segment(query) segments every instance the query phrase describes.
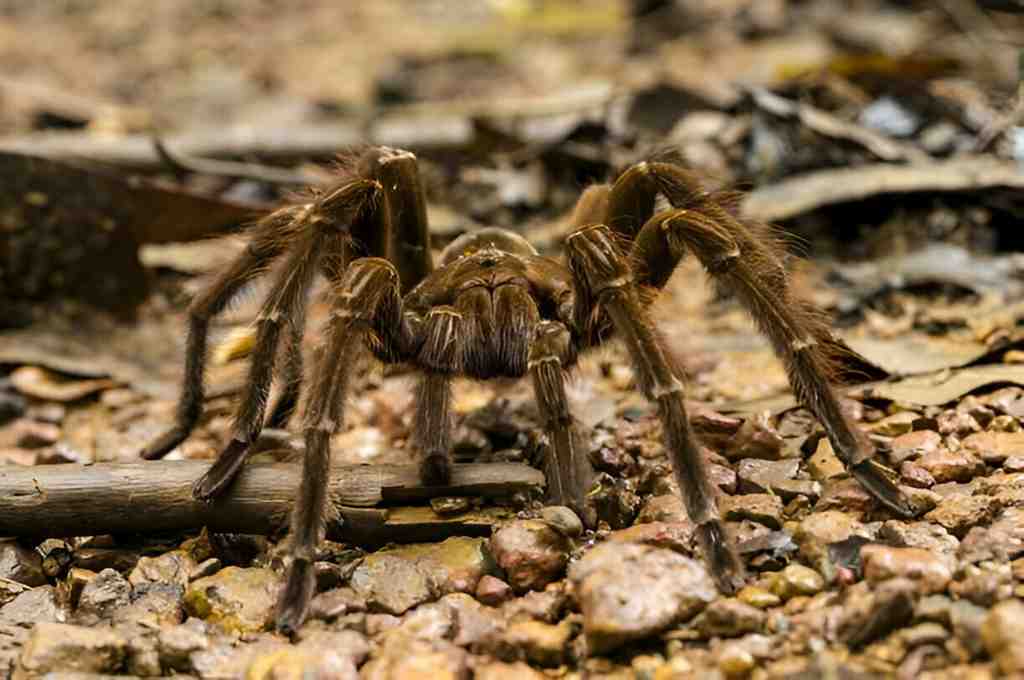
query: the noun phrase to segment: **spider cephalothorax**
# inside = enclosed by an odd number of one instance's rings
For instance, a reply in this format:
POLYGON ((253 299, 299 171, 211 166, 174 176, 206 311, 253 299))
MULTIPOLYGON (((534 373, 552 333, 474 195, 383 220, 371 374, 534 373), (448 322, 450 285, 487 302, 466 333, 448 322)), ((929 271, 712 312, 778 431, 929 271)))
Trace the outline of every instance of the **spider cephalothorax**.
POLYGON ((668 456, 711 571, 722 590, 731 591, 742 581, 743 570, 720 519, 705 462, 686 417, 681 376, 650 319, 647 307, 686 251, 693 253, 715 279, 731 288, 775 346, 798 397, 819 418, 840 460, 880 502, 903 515, 913 512, 903 495, 872 458, 873 446, 843 412, 829 384, 829 348, 837 347, 819 313, 791 293, 777 244, 766 227, 737 217, 732 194, 707 193, 693 175, 673 163, 652 161, 631 166, 611 184, 590 187, 577 203, 564 261, 542 256, 520 236, 502 229, 482 229, 451 242, 435 269, 429 247, 424 200, 414 155, 403 151, 374 147, 332 185, 309 202, 283 208, 257 223, 247 249, 191 304, 184 387, 175 425, 142 453, 147 458, 160 457, 187 437, 201 414, 208 323, 243 288, 283 253, 287 258, 259 316, 249 377, 236 417, 232 439, 194 489, 196 497, 209 500, 223 491, 237 474, 262 428, 285 426, 298 400, 302 377, 301 345, 308 292, 318 271, 329 281, 332 306, 303 416, 306 449, 301 486, 292 523, 292 561, 276 618, 279 629, 293 631, 301 624, 314 589, 313 557, 323 529, 330 436, 340 427, 352 369, 360 353, 369 352, 384 363, 409 363, 420 371, 412 438, 425 485, 446 482, 450 473, 452 421, 450 411, 452 379, 457 376, 531 378, 553 452, 547 479, 551 500, 583 509, 591 471, 585 453, 579 449, 564 387, 566 373, 580 353, 616 334, 626 343, 641 390, 657 406, 668 456), (281 334, 285 340, 281 396, 264 419, 281 334), (657 211, 659 195, 671 207, 657 211))

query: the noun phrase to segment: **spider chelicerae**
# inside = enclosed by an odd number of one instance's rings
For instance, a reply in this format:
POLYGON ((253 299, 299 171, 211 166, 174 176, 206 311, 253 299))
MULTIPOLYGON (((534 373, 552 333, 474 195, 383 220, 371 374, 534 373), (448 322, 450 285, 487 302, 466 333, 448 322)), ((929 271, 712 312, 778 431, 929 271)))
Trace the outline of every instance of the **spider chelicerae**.
POLYGON ((302 424, 306 446, 301 484, 291 524, 291 562, 276 614, 277 629, 292 633, 302 624, 314 589, 314 552, 323 534, 331 435, 342 426, 349 384, 360 353, 368 352, 384 363, 410 363, 420 371, 411 441, 425 485, 445 484, 451 472, 451 386, 454 378, 531 377, 552 452, 548 473, 549 500, 583 510, 592 471, 580 447, 565 391, 566 374, 582 352, 618 335, 625 343, 641 390, 657 406, 667 453, 705 558, 721 590, 732 593, 743 581, 743 569, 720 518, 705 459, 687 420, 681 377, 647 310, 687 250, 696 256, 715 280, 731 289, 772 343, 798 398, 817 416, 838 457, 873 496, 900 515, 911 515, 914 509, 873 456, 874 447, 844 412, 829 383, 836 344, 821 313, 792 293, 782 261, 782 245, 767 226, 740 218, 735 193, 705 191, 696 176, 674 162, 653 160, 630 166, 613 182, 585 189, 574 210, 563 261, 540 255, 523 237, 504 229, 483 228, 452 241, 434 264, 430 250, 424 195, 414 154, 379 146, 366 151, 340 171, 339 179, 307 201, 281 208, 256 224, 246 249, 191 303, 183 388, 174 426, 141 452, 145 458, 158 458, 187 438, 202 412, 209 321, 281 255, 286 258, 260 313, 248 379, 235 418, 232 439, 192 492, 208 501, 224 491, 239 472, 262 427, 285 427, 298 401, 303 375, 301 348, 308 294, 318 272, 329 281, 332 305, 314 370, 302 424), (281 393, 267 417, 267 401, 282 340, 281 393))

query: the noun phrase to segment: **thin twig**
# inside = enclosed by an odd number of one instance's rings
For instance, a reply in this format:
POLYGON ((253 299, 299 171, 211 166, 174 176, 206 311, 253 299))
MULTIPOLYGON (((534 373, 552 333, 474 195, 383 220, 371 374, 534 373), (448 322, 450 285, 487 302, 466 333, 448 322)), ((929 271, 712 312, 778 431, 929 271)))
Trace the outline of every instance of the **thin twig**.
POLYGON ((292 170, 254 163, 197 158, 171 152, 163 140, 157 137, 153 139, 153 146, 160 160, 178 176, 190 173, 262 182, 277 185, 282 184, 286 185, 305 186, 321 184, 323 178, 313 173, 301 170, 292 170))

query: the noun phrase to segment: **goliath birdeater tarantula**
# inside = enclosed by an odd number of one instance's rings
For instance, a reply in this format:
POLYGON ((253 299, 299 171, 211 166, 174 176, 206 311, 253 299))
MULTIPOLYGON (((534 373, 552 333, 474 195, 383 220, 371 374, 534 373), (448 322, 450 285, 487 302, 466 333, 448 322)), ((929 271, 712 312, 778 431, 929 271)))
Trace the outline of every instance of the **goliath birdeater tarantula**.
POLYGON ((411 438, 425 485, 446 483, 451 467, 451 386, 453 378, 531 377, 553 454, 547 480, 552 500, 582 509, 590 472, 585 451, 578 450, 564 387, 567 373, 582 352, 616 335, 624 339, 641 390, 657 406, 669 458, 709 567, 722 590, 733 591, 742 580, 743 569, 720 520, 705 461, 686 417, 682 377, 652 322, 647 308, 687 250, 695 254, 713 278, 731 289, 771 341, 799 398, 819 419, 839 458, 872 495, 902 516, 913 512, 907 500, 872 457, 874 447, 843 411, 830 386, 830 348, 837 348, 820 313, 792 293, 781 259, 781 248, 768 227, 739 218, 734 193, 708 193, 691 173, 671 162, 651 161, 630 166, 612 184, 591 186, 582 195, 573 214, 573 230, 565 240, 566 262, 542 256, 522 237, 503 229, 485 228, 456 239, 443 251, 436 269, 430 252, 424 200, 415 157, 406 151, 373 147, 341 173, 339 180, 307 202, 279 209, 256 225, 246 250, 195 299, 190 309, 184 386, 174 426, 142 452, 145 458, 159 458, 189 435, 201 413, 208 324, 238 293, 283 253, 287 258, 261 311, 248 381, 236 417, 232 440, 193 489, 197 499, 213 499, 231 483, 262 428, 279 342, 284 335, 283 391, 265 421, 268 428, 285 425, 298 400, 302 378, 301 347, 308 293, 318 271, 331 283, 332 306, 302 422, 306 445, 301 485, 291 527, 291 564, 275 620, 279 629, 293 632, 303 621, 314 587, 313 559, 325 522, 330 436, 342 426, 349 381, 359 353, 367 351, 384 363, 409 362, 421 371, 411 438))

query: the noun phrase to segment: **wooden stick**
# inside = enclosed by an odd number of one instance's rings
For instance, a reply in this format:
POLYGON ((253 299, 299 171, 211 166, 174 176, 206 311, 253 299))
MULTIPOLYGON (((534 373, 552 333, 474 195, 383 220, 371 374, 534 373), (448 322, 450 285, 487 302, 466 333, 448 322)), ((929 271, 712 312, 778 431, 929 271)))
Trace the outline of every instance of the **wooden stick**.
MULTIPOLYGON (((208 504, 192 499, 191 486, 210 464, 206 461, 162 461, 137 463, 11 467, 0 468, 0 536, 60 537, 196 529, 205 526, 215 532, 273 534, 285 529, 299 484, 299 466, 287 463, 249 464, 223 498, 208 504)), ((483 510, 452 517, 439 517, 429 508, 378 508, 379 504, 405 503, 440 496, 469 496, 500 497, 543 487, 545 479, 540 471, 519 463, 455 465, 450 485, 443 487, 419 487, 417 466, 335 466, 330 473, 329 494, 339 520, 331 521, 327 534, 334 539, 370 543, 436 539, 451 535, 485 535, 502 511, 483 510)))

